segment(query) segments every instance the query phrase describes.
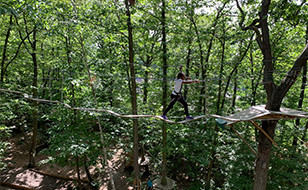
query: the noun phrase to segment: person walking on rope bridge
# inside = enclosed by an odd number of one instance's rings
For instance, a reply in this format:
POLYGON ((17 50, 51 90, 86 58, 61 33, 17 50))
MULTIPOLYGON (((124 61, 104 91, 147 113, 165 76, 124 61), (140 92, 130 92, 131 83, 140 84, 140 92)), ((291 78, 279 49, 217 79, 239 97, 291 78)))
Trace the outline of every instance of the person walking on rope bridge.
POLYGON ((177 78, 175 82, 174 89, 171 94, 171 100, 168 106, 163 113, 161 117, 164 119, 168 119, 166 116, 169 110, 173 108, 174 104, 178 101, 184 106, 184 108, 186 116, 186 120, 192 119, 194 118, 189 115, 188 106, 188 105, 181 93, 182 88, 182 84, 188 84, 197 83, 200 81, 196 80, 189 80, 192 78, 186 76, 184 73, 180 72, 177 74, 177 78))

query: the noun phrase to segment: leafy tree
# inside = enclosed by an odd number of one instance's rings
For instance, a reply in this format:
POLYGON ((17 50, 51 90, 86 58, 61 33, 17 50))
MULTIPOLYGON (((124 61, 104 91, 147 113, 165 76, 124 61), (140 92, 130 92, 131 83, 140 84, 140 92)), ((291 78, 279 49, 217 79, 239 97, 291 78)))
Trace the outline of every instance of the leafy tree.
MULTIPOLYGON (((261 9, 259 13, 259 19, 254 20, 248 27, 244 27, 241 25, 242 29, 251 29, 255 31, 257 36, 257 41, 263 55, 264 71, 263 77, 264 87, 266 91, 267 97, 266 109, 270 110, 279 111, 282 101, 286 94, 295 82, 302 68, 307 62, 308 46, 305 47, 303 51, 296 60, 292 68, 288 72, 286 76, 279 85, 275 84, 273 73, 274 67, 273 53, 272 52, 270 34, 268 18, 271 2, 270 0, 263 0, 262 3, 261 9)), ((254 185, 254 189, 266 189, 269 164, 270 159, 271 147, 272 143, 264 134, 260 133, 259 140, 258 153, 258 157, 256 161, 254 185)), ((262 128, 272 139, 274 136, 277 121, 262 121, 262 128)), ((244 19, 244 13, 237 0, 238 7, 242 14, 244 19)), ((243 19, 240 24, 243 24, 243 19)))
MULTIPOLYGON (((226 115, 256 104, 267 104, 267 108, 277 111, 280 106, 305 109, 307 105, 305 86, 305 60, 300 58, 300 50, 304 49, 302 56, 307 56, 304 45, 307 38, 307 1, 238 1, 239 9, 234 1, 199 1, 193 0, 179 1, 161 0, 149 1, 145 0, 69 1, 19 1, 11 0, 0 3, 0 44, 1 88, 24 92, 15 96, 0 92, 0 123, 5 135, 1 137, 1 158, 5 157, 4 150, 9 147, 7 132, 13 135, 21 130, 26 142, 30 141, 28 135, 37 127, 37 139, 30 155, 44 146, 49 146, 42 152, 50 157, 46 161, 74 167, 78 176, 82 167, 96 166, 96 172, 103 173, 98 164, 106 165, 105 161, 113 155, 113 151, 107 151, 104 157, 104 148, 115 147, 122 149, 128 154, 134 146, 135 160, 144 154, 150 159, 149 167, 153 176, 161 172, 161 163, 164 163, 163 176, 168 176, 177 181, 177 188, 188 189, 250 189, 257 184, 257 176, 254 183, 254 154, 230 128, 220 129, 212 119, 195 121, 184 125, 165 125, 161 134, 162 123, 154 119, 125 119, 101 112, 78 111, 45 102, 34 105, 32 101, 23 98, 25 92, 30 96, 53 101, 60 101, 79 108, 100 108, 107 109, 123 114, 139 114, 160 115, 164 107, 168 102, 168 95, 172 89, 174 79, 181 64, 186 75, 201 81, 198 85, 184 87, 184 95, 189 103, 190 112, 195 115, 216 113, 226 115), (295 81, 297 76, 302 76, 302 81, 295 81), (11 126, 15 126, 14 132, 10 132, 11 126), (300 67, 303 72, 299 75, 300 67), (135 129, 132 133, 132 124, 135 129)), ((262 122, 262 127, 273 136, 282 149, 271 149, 271 142, 247 123, 237 124, 233 127, 253 149, 259 148, 256 172, 261 160, 268 166, 270 160, 271 168, 264 168, 268 174, 255 172, 256 176, 263 175, 262 180, 267 179, 267 189, 289 189, 294 188, 305 189, 306 156, 304 143, 307 138, 307 121, 302 119, 297 121, 280 121, 273 125, 267 121, 262 122)), ((183 111, 181 106, 176 104, 170 112, 170 119, 178 121, 183 119, 183 111)), ((134 174, 141 179, 139 174, 142 168, 134 174)), ((135 170, 139 166, 136 161, 135 170)))

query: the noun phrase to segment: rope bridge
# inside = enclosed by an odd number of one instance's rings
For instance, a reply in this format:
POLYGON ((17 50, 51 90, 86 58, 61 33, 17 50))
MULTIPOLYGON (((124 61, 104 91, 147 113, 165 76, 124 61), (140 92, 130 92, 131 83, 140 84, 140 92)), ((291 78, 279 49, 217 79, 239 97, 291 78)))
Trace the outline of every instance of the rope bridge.
POLYGON ((27 94, 19 91, 10 90, 6 89, 0 89, 0 91, 4 92, 18 95, 23 96, 23 98, 34 101, 44 103, 50 103, 63 105, 65 107, 69 109, 81 111, 89 111, 100 112, 104 112, 108 113, 117 117, 126 118, 138 119, 139 118, 153 118, 167 122, 173 124, 182 124, 186 123, 200 119, 209 117, 209 115, 204 115, 198 116, 193 119, 189 120, 185 120, 177 122, 176 121, 168 120, 163 119, 161 116, 151 115, 132 115, 120 114, 115 112, 111 110, 104 109, 88 108, 78 107, 74 107, 66 103, 59 101, 48 100, 44 99, 34 98, 27 94))
POLYGON ((160 116, 152 115, 126 115, 117 113, 111 110, 90 108, 73 107, 66 103, 62 102, 43 99, 33 98, 27 94, 19 91, 10 90, 6 89, 0 89, 0 91, 8 93, 20 95, 27 99, 34 101, 45 103, 49 103, 60 104, 67 108, 74 110, 85 111, 105 112, 113 115, 117 117, 137 119, 142 118, 153 118, 167 122, 171 124, 183 124, 194 121, 200 119, 206 118, 207 120, 211 117, 216 119, 217 124, 221 126, 230 126, 232 129, 245 143, 254 153, 257 156, 256 152, 252 148, 240 135, 232 126, 236 123, 243 121, 247 121, 251 123, 254 127, 264 134, 276 147, 280 147, 277 144, 254 120, 274 120, 287 119, 304 118, 308 118, 308 112, 301 111, 284 108, 280 108, 280 111, 274 111, 266 110, 264 105, 253 106, 247 109, 229 116, 223 116, 211 114, 212 115, 204 115, 198 116, 193 119, 180 121, 178 122, 164 119, 160 116))

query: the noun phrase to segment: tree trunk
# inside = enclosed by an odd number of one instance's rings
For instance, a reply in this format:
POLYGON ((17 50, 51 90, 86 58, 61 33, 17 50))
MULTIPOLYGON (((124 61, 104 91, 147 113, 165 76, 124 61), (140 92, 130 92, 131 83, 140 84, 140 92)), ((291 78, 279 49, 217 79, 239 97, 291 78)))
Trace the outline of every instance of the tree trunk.
POLYGON ((306 138, 308 127, 308 122, 307 121, 305 127, 302 138, 301 140, 304 142, 307 142, 307 136, 306 138))
MULTIPOLYGON (((148 94, 149 78, 149 71, 148 71, 151 65, 152 59, 153 61, 153 57, 152 55, 154 50, 155 44, 153 41, 152 43, 151 47, 150 52, 146 57, 145 61, 144 61, 146 68, 144 81, 143 92, 144 93, 143 100, 144 103, 147 103, 148 99, 148 94)), ((155 35, 153 35, 153 40, 154 40, 155 35)))
MULTIPOLYGON (((254 190, 265 190, 267 185, 268 167, 269 169, 270 157, 271 153, 272 143, 263 133, 260 133, 259 135, 258 156, 256 162, 255 168, 254 185, 254 190)), ((273 140, 277 121, 263 121, 262 124, 262 128, 273 140)))
POLYGON ((145 63, 145 67, 146 67, 144 80, 143 93, 144 94, 143 97, 143 102, 146 103, 147 103, 148 99, 148 94, 149 78, 149 73, 148 69, 149 69, 151 64, 152 58, 151 56, 147 55, 147 57, 145 63))
MULTIPOLYGON (((35 101, 33 101, 33 125, 32 140, 32 144, 30 150, 30 156, 29 161, 28 168, 32 168, 35 167, 35 160, 34 158, 36 154, 37 136, 38 124, 37 119, 38 121, 37 104, 39 104, 35 101)), ((33 64, 33 81, 32 88, 33 98, 37 98, 38 76, 38 66, 36 54, 36 28, 33 33, 33 41, 31 44, 32 50, 33 52, 31 53, 33 64)))
MULTIPOLYGON (((307 135, 308 125, 308 121, 305 126, 304 135, 303 133, 302 140, 303 142, 307 142, 306 133, 307 135)), ((306 44, 308 44, 308 24, 306 27, 306 44)), ((306 66, 307 68, 307 63, 306 66)))
POLYGON ((84 163, 84 168, 88 179, 92 186, 93 186, 92 183, 94 181, 92 177, 91 176, 90 170, 89 169, 87 160, 87 156, 84 156, 84 161, 83 159, 84 163))
MULTIPOLYGON (((274 111, 279 111, 282 101, 288 91, 295 82, 303 66, 307 64, 308 50, 308 43, 305 48, 301 54, 296 60, 293 66, 286 76, 281 82, 279 86, 274 84, 273 76, 274 64, 273 66, 269 29, 267 19, 268 11, 270 6, 271 0, 263 0, 259 20, 262 33, 261 38, 262 39, 258 39, 258 43, 262 52, 264 65, 263 81, 267 96, 267 100, 266 109, 274 111)), ((258 151, 258 155, 255 166, 254 186, 254 190, 264 190, 266 189, 268 173, 271 150, 272 143, 267 139, 263 133, 260 133, 259 140, 258 151)), ((265 132, 274 140, 274 136, 276 125, 276 121, 262 121, 262 127, 265 132)))
MULTIPOLYGON (((253 59, 252 50, 250 52, 250 58, 251 70, 250 68, 251 72, 251 87, 252 91, 251 102, 251 106, 255 106, 256 104, 256 96, 258 88, 260 83, 255 81, 260 81, 262 76, 262 72, 264 67, 263 65, 261 69, 260 68, 260 72, 257 76, 254 70, 254 63, 253 59)), ((256 131, 258 130, 256 129, 255 129, 256 131)))
POLYGON ((232 109, 232 113, 234 113, 236 101, 237 93, 237 79, 238 69, 235 70, 234 86, 233 91, 233 95, 231 107, 232 109))
MULTIPOLYGON (((223 38, 221 42, 222 46, 222 51, 220 67, 219 74, 218 88, 217 97, 216 110, 216 114, 221 114, 220 111, 221 113, 220 106, 221 99, 222 85, 222 81, 224 66, 225 47, 225 39, 223 38)), ((223 28, 223 36, 225 36, 225 28, 223 28)))
MULTIPOLYGON (((243 54, 242 55, 240 51, 240 57, 237 64, 235 66, 228 77, 224 92, 223 96, 222 97, 221 105, 220 109, 223 110, 225 102, 226 96, 229 86, 229 85, 231 81, 231 79, 234 73, 235 73, 235 77, 237 74, 237 69, 238 67, 241 63, 245 57, 250 47, 252 42, 252 37, 254 36, 252 36, 249 42, 250 42, 248 46, 245 50, 243 54)), ((236 87, 236 82, 235 85, 236 87)), ((234 104, 235 106, 235 101, 234 104)), ((233 103, 232 106, 233 108, 233 103)), ((236 88, 235 86, 234 88, 236 88)))
MULTIPOLYGON (((136 84, 136 80, 134 64, 134 59, 133 38, 133 32, 131 20, 131 16, 130 9, 128 4, 128 0, 125 0, 126 12, 127 20, 129 47, 129 63, 130 71, 131 91, 131 97, 132 111, 133 115, 137 115, 138 114, 137 109, 137 95, 136 91, 137 87, 136 84)), ((140 179, 139 174, 138 153, 138 148, 139 144, 138 139, 138 119, 133 119, 133 127, 134 155, 134 179, 136 186, 137 187, 133 189, 140 189, 140 179)))
MULTIPOLYGON (((272 55, 270 43, 268 23, 267 20, 267 16, 270 3, 270 0, 263 0, 262 3, 262 9, 260 13, 260 24, 262 32, 262 40, 261 49, 263 56, 263 62, 265 66, 264 71, 263 78, 264 86, 266 90, 267 98, 267 102, 266 109, 270 110, 279 111, 281 103, 280 101, 278 104, 274 103, 276 96, 274 99, 272 94, 276 94, 275 92, 276 86, 273 81, 273 77, 272 72, 274 68, 272 60, 272 55)), ((263 133, 260 133, 259 138, 258 151, 258 155, 256 161, 255 167, 254 184, 254 190, 266 190, 267 181, 271 150, 272 144, 266 137, 263 133)), ((276 122, 267 121, 263 121, 262 126, 263 130, 273 139, 276 126, 276 122)))
MULTIPOLYGON (((166 28, 166 18, 165 13, 166 7, 165 0, 162 0, 162 17, 161 21, 162 27, 162 41, 163 53, 162 57, 163 65, 163 108, 165 111, 167 104, 167 51, 166 28)), ((165 121, 162 125, 163 140, 162 145, 163 143, 162 154, 162 173, 161 184, 163 185, 167 184, 166 172, 167 162, 167 152, 166 148, 167 136, 167 131, 166 124, 165 121)))
MULTIPOLYGON (((221 61, 219 73, 219 81, 218 83, 219 87, 217 96, 216 109, 217 107, 216 114, 220 114, 220 100, 221 96, 222 80, 224 66, 225 52, 225 38, 221 39, 222 50, 221 57, 221 61)), ((216 148, 218 141, 218 127, 216 124, 214 130, 215 130, 213 142, 213 148, 211 154, 211 159, 212 159, 209 165, 207 179, 207 188, 210 188, 210 182, 212 177, 212 173, 216 159, 215 155, 216 153, 216 148)), ((225 28, 223 28, 223 36, 225 36, 225 28)))
MULTIPOLYGON (((303 68, 302 81, 300 95, 298 103, 298 109, 301 109, 303 104, 304 97, 306 84, 307 80, 307 66, 306 64, 303 68)), ((293 143, 292 143, 295 147, 298 143, 298 138, 296 134, 296 132, 294 136, 293 143)), ((298 126, 300 125, 300 119, 298 119, 300 118, 296 119, 295 130, 298 130, 298 126)))
POLYGON ((11 29, 13 21, 13 15, 11 15, 10 18, 9 26, 7 32, 5 36, 5 40, 2 54, 1 66, 0 83, 0 87, 4 81, 5 67, 5 63, 7 60, 6 52, 7 52, 9 37, 10 37, 11 29))
MULTIPOLYGON (((272 54, 271 50, 268 24, 267 20, 267 16, 270 4, 270 0, 262 0, 262 8, 260 14, 260 25, 262 33, 262 43, 259 43, 263 56, 263 61, 265 66, 264 71, 263 78, 264 86, 266 90, 267 98, 267 102, 266 109, 270 110, 279 111, 280 105, 281 105, 281 101, 277 104, 274 102, 277 97, 273 98, 273 94, 275 94, 276 86, 273 81, 273 76, 272 72, 274 68, 272 60, 272 54)), ((266 137, 263 133, 260 133, 259 138, 258 151, 258 155, 256 161, 255 167, 254 184, 254 190, 264 190, 266 189, 268 173, 272 143, 266 137)), ((263 121, 262 126, 263 130, 273 139, 276 126, 276 122, 268 121, 263 121)))
POLYGON ((212 177, 212 173, 215 161, 216 161, 215 155, 216 153, 216 149, 218 142, 218 127, 219 126, 215 125, 214 130, 213 140, 213 144, 211 154, 211 159, 212 159, 210 163, 208 168, 208 172, 206 182, 206 188, 204 189, 211 189, 210 186, 211 179, 212 177))
MULTIPOLYGON (((200 96, 201 95, 199 99, 199 111, 205 113, 205 107, 203 107, 205 104, 205 86, 206 70, 206 66, 204 65, 203 50, 202 41, 201 43, 199 31, 194 18, 194 11, 193 11, 190 19, 194 27, 195 33, 197 37, 197 41, 199 49, 200 62, 201 68, 202 88, 201 86, 200 96)), ((208 52, 208 56, 209 58, 211 48, 212 46, 212 42, 213 36, 212 38, 209 47, 208 52)))
MULTIPOLYGON (((148 81, 149 74, 148 70, 146 70, 145 73, 144 84, 143 89, 144 97, 143 95, 143 100, 144 104, 146 104, 148 100, 148 93, 149 79, 148 81)), ((147 69, 150 68, 148 67, 150 66, 146 65, 147 69)))
MULTIPOLYGON (((265 86, 268 98, 267 101, 266 109, 275 111, 279 111, 282 101, 286 94, 290 88, 295 82, 299 73, 300 69, 306 64, 308 57, 308 43, 303 52, 297 59, 291 70, 287 74, 287 76, 283 80, 279 86, 274 85, 272 78, 269 73, 270 73, 268 69, 273 67, 270 65, 265 65, 265 69, 264 73, 267 73, 264 79, 266 81, 265 86)), ((265 190, 266 188, 269 163, 272 143, 267 139, 263 133, 260 133, 259 140, 258 151, 258 155, 255 166, 254 190, 265 190)), ((274 140, 274 134, 276 126, 276 121, 262 121, 262 127, 265 132, 274 140)), ((265 63, 269 63, 271 61, 266 61, 265 63)), ((269 60, 268 58, 264 60, 269 60)))
MULTIPOLYGON (((190 62, 191 60, 191 49, 192 39, 193 38, 189 37, 188 44, 188 51, 186 61, 186 76, 189 77, 190 62)), ((186 84, 184 87, 184 99, 187 99, 188 88, 186 84)))
MULTIPOLYGON (((307 65, 305 65, 303 66, 302 81, 300 95, 298 103, 298 108, 301 109, 303 104, 305 94, 305 90, 307 79, 307 65)), ((295 147, 298 143, 298 138, 296 134, 296 132, 294 136, 293 143, 292 143, 295 147)), ((300 125, 300 120, 299 118, 297 119, 296 120, 295 130, 298 130, 298 126, 300 125)), ((306 32, 306 45, 308 41, 308 27, 307 25, 306 32)))
POLYGON ((76 156, 75 162, 76 160, 76 165, 77 179, 78 189, 81 190, 82 189, 81 182, 80 168, 79 165, 79 156, 76 156))
POLYGON ((205 59, 203 57, 203 48, 199 35, 199 31, 193 16, 193 13, 192 16, 190 18, 191 21, 194 26, 195 33, 196 33, 199 50, 200 55, 201 73, 201 85, 200 96, 198 105, 198 111, 204 113, 206 112, 206 106, 207 108, 205 96, 206 82, 206 77, 207 67, 209 63, 210 54, 212 49, 213 41, 215 36, 216 30, 216 25, 218 24, 222 11, 227 3, 226 1, 218 11, 216 17, 212 26, 211 27, 215 29, 213 30, 212 31, 211 36, 205 59))

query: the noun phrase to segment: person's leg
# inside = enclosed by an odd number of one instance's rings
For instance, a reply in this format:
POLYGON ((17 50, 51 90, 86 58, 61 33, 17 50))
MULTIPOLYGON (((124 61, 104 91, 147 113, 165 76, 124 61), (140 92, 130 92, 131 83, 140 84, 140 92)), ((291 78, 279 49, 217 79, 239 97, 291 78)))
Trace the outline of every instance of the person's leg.
POLYGON ((168 106, 163 113, 164 117, 170 109, 173 108, 174 105, 178 99, 176 95, 171 94, 171 100, 168 106))
POLYGON ((189 114, 188 109, 188 105, 184 98, 182 97, 181 97, 177 100, 184 106, 185 114, 188 118, 189 114))

